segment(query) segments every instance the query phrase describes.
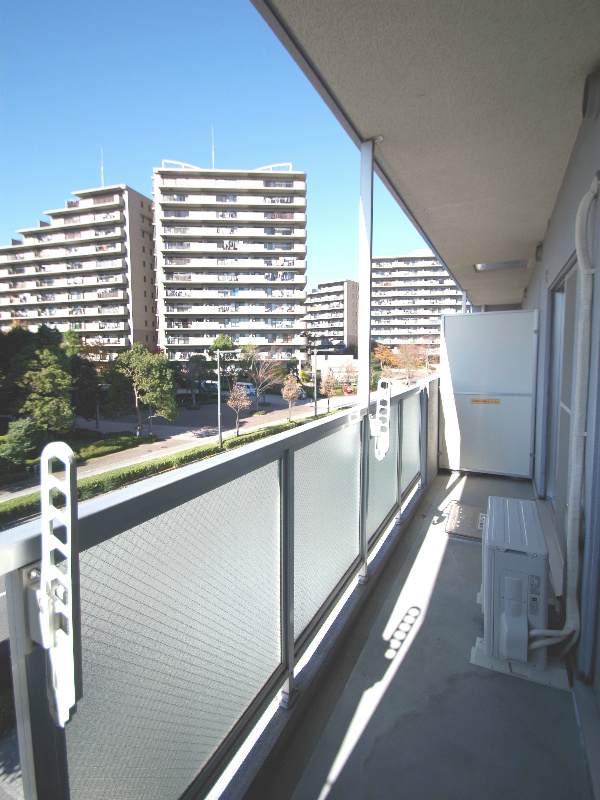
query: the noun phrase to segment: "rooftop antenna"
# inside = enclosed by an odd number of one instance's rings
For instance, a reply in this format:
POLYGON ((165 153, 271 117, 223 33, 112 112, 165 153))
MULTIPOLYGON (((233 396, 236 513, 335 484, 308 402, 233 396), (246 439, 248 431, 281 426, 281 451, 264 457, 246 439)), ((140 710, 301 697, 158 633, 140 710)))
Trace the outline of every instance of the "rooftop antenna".
POLYGON ((101 186, 104 187, 104 179, 103 160, 103 149, 102 147, 100 148, 101 152, 101 186))
POLYGON ((212 149, 212 169, 214 170, 215 166, 214 145, 214 125, 211 125, 211 129, 212 149))

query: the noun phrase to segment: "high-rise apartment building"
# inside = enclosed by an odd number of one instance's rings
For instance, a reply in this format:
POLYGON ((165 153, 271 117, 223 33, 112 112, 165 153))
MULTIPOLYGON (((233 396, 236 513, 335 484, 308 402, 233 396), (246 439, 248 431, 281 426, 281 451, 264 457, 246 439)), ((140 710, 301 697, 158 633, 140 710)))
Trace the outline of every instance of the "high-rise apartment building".
POLYGON ((290 357, 306 344, 304 316, 306 255, 306 175, 283 164, 256 170, 202 169, 178 162, 164 161, 162 167, 154 169, 155 228, 158 284, 159 344, 170 360, 186 360, 193 354, 205 351, 219 334, 227 334, 237 345, 254 344, 266 351, 276 347, 280 357, 290 357))
POLYGON ((34 330, 42 323, 62 331, 75 330, 85 342, 103 345, 101 359, 112 360, 120 348, 139 342, 150 348, 157 344, 155 284, 152 220, 152 200, 122 184, 74 192, 75 199, 67 201, 65 208, 45 212, 51 222, 40 221, 37 227, 19 230, 23 240, 13 240, 10 246, 0 248, 0 327, 4 332, 17 322, 34 330))
POLYGON ((307 334, 309 341, 324 337, 329 340, 335 345, 341 344, 346 347, 357 344, 358 338, 358 295, 359 287, 358 282, 350 280, 340 280, 321 284, 306 297, 306 316, 307 334))
POLYGON ((413 344, 426 345, 431 352, 439 352, 441 314, 460 313, 462 309, 462 293, 446 269, 434 256, 416 253, 408 256, 373 259, 372 271, 371 330, 373 341, 393 347, 403 344, 413 344))

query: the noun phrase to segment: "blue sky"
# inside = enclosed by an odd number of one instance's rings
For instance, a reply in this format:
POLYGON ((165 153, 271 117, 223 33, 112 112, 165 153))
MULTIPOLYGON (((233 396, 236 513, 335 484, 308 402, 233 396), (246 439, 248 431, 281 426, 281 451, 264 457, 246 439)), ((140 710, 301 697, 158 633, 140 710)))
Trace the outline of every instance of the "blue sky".
MULTIPOLYGON (((307 172, 307 276, 309 289, 323 281, 357 277, 359 154, 329 110, 248 0, 123 1, 99 0, 0 0, 0 244, 9 244, 16 229, 36 225, 44 210, 62 207, 72 191, 100 185, 100 151, 103 147, 105 184, 124 183, 150 196, 152 169, 165 158, 211 167, 211 129, 214 125, 216 167, 246 169, 290 160, 294 168, 307 172)), ((383 186, 376 182, 374 205, 374 256, 401 255, 425 245, 383 186)))

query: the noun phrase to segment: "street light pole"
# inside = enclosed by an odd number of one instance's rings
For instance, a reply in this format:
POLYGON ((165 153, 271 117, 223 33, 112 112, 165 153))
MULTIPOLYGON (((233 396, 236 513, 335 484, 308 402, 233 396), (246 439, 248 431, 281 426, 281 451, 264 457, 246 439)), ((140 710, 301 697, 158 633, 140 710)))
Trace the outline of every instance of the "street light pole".
POLYGON ((314 413, 315 419, 317 416, 317 349, 315 348, 313 352, 313 383, 314 405, 314 413))
POLYGON ((221 414, 221 376, 220 359, 221 351, 217 349, 217 375, 218 397, 218 441, 219 449, 222 449, 222 437, 221 414))

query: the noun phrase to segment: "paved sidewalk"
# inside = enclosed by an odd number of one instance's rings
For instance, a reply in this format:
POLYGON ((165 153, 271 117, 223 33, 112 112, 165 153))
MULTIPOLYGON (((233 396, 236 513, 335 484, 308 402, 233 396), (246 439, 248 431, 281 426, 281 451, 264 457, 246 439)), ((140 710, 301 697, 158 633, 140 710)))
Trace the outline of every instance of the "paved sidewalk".
MULTIPOLYGON (((127 466, 192 448, 207 443, 216 442, 218 438, 217 406, 216 404, 192 410, 181 409, 176 421, 153 420, 152 431, 160 438, 157 442, 93 459, 77 467, 78 478, 93 476, 120 467, 127 466)), ((240 433, 288 420, 288 406, 282 397, 267 395, 267 402, 272 404, 266 407, 266 415, 240 416, 240 433)), ((0 489, 0 503, 39 490, 39 480, 38 476, 0 489)), ((136 415, 130 415, 117 421, 101 419, 99 429, 103 432, 132 432, 137 426, 136 415)), ((235 413, 223 402, 222 409, 222 427, 224 439, 235 433, 235 413)), ((292 408, 292 419, 312 416, 314 412, 314 403, 305 399, 292 408)), ((354 402, 354 397, 336 397, 331 400, 331 410, 354 402)), ((88 421, 78 417, 77 427, 96 430, 95 420, 88 421)), ((319 414, 327 410, 327 401, 322 399, 318 403, 319 414)))

